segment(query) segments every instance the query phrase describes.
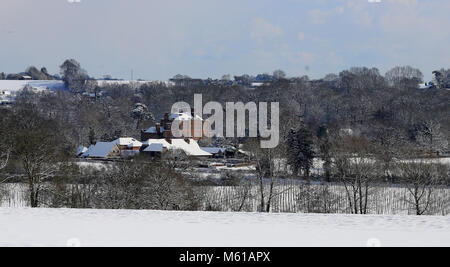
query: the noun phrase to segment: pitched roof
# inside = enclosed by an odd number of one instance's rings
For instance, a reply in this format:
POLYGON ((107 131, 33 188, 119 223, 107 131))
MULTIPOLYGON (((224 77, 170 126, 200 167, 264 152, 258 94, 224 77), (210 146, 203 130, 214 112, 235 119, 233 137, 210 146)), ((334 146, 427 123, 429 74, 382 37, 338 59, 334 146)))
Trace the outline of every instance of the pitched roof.
MULTIPOLYGON (((192 120, 193 118, 193 116, 191 114, 187 113, 172 113, 169 117, 170 120, 192 120)), ((196 114, 195 119, 202 120, 202 118, 196 114)))
POLYGON ((84 152, 83 153, 81 156, 84 157, 88 157, 89 153, 95 145, 90 145, 88 149, 84 152))
POLYGON ((150 144, 145 150, 144 148, 144 152, 162 152, 163 148, 164 148, 163 144, 157 143, 154 143, 150 144))
MULTIPOLYGON (((149 133, 157 133, 156 128, 156 126, 153 126, 149 128, 144 132, 149 133)), ((161 132, 164 132, 165 128, 164 130, 164 127, 161 126, 160 129, 161 132)))
POLYGON ((183 139, 172 139, 170 144, 166 139, 150 139, 146 141, 145 140, 144 144, 148 144, 150 146, 153 144, 160 144, 165 148, 169 150, 178 150, 176 149, 183 150, 187 155, 192 156, 211 156, 211 153, 209 153, 201 149, 200 148, 197 142, 193 139, 189 139, 189 143, 188 143, 183 139))
POLYGON ((80 146, 77 150, 76 156, 77 155, 79 155, 84 153, 89 149, 83 146, 80 146))
POLYGON ((115 140, 112 142, 120 146, 124 146, 141 147, 142 145, 143 144, 139 141, 133 138, 119 138, 115 140))
POLYGON ((226 149, 227 148, 213 147, 200 147, 203 151, 213 154, 218 154, 220 152, 224 153, 226 149))
POLYGON ((83 157, 106 158, 107 158, 112 151, 113 153, 114 148, 117 147, 117 144, 113 142, 98 142, 93 146, 91 146, 88 150, 88 151, 83 154, 83 157))

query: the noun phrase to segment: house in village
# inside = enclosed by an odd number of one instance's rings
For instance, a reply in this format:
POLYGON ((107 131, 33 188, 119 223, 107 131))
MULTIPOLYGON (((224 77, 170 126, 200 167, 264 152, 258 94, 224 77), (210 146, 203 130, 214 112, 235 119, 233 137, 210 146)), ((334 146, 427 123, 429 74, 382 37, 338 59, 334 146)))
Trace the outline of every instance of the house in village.
POLYGON ((84 147, 80 147, 77 151, 77 156, 84 158, 106 159, 107 158, 120 158, 132 157, 140 153, 149 155, 153 157, 158 157, 162 154, 168 151, 177 152, 181 152, 190 157, 211 157, 212 154, 202 150, 194 139, 149 139, 143 142, 138 141, 132 138, 120 138, 110 142, 98 142, 94 145, 92 145, 88 148, 84 147))
POLYGON ((139 153, 142 146, 141 142, 133 138, 119 138, 111 142, 98 142, 94 145, 92 145, 88 148, 82 146, 78 148, 77 153, 77 157, 90 158, 107 158, 128 157, 133 156, 139 153))
POLYGON ((81 153, 81 157, 86 158, 104 159, 109 158, 119 158, 120 156, 120 149, 118 145, 116 143, 112 142, 98 142, 94 145, 91 145, 82 155, 81 153))
POLYGON ((134 151, 140 151, 141 146, 142 148, 142 143, 139 141, 133 138, 119 138, 113 141, 112 142, 118 145, 120 150, 123 151, 129 150, 134 151))
POLYGON ((211 153, 204 149, 200 148, 197 141, 206 136, 204 129, 206 122, 201 117, 196 116, 192 110, 191 113, 182 113, 184 112, 170 114, 166 113, 161 121, 154 126, 141 131, 141 141, 129 137, 119 138, 111 142, 100 142, 88 148, 80 147, 77 152, 77 156, 85 158, 98 158, 131 157, 140 153, 154 157, 158 157, 168 151, 175 152, 180 152, 189 157, 205 158, 206 157, 222 156, 226 153, 225 149, 220 149, 215 150, 211 153), (191 128, 191 133, 193 137, 174 137, 172 133, 172 125, 174 121, 180 122, 180 126, 179 131, 183 131, 184 123, 188 123, 191 128))
POLYGON ((148 154, 154 157, 159 156, 163 153, 167 151, 178 152, 182 152, 186 155, 190 157, 194 157, 201 158, 210 157, 213 155, 201 149, 196 140, 192 139, 150 139, 144 142, 141 150, 143 154, 148 154))
POLYGON ((206 152, 211 154, 213 158, 225 158, 226 156, 226 148, 214 147, 201 147, 199 148, 206 152))
POLYGON ((173 79, 168 80, 176 86, 185 87, 195 87, 202 86, 205 84, 203 80, 201 79, 194 79, 186 76, 180 75, 177 75, 172 78, 173 79))
POLYGON ((10 91, 6 90, 1 90, 0 93, 0 105, 5 105, 10 104, 13 100, 14 97, 12 95, 10 91))
POLYGON ((145 141, 149 139, 177 139, 172 135, 172 125, 174 121, 179 121, 179 129, 173 129, 175 131, 183 131, 185 122, 189 123, 191 130, 191 138, 197 141, 201 139, 201 138, 205 138, 209 135, 207 131, 210 127, 206 127, 208 122, 203 120, 202 118, 197 115, 195 115, 193 110, 191 110, 191 113, 182 113, 184 112, 170 114, 166 113, 159 123, 156 123, 156 125, 151 127, 146 130, 141 130, 141 141, 145 141))

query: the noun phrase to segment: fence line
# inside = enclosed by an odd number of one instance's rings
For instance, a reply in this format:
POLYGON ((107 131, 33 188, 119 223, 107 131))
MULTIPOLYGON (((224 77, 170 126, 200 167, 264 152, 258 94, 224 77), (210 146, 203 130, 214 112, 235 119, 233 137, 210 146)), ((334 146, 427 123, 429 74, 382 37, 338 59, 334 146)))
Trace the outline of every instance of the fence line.
MULTIPOLYGON (((305 184, 300 181, 290 180, 281 180, 274 188, 274 196, 271 201, 271 212, 286 212, 290 213, 297 212, 351 213, 349 201, 346 195, 344 186, 339 184, 314 184, 310 186, 318 195, 317 199, 306 198, 305 184)), ((261 197, 258 184, 247 186, 203 186, 194 188, 202 195, 200 210, 226 211, 237 211, 256 212, 260 210, 261 197)), ((368 214, 396 215, 401 214, 415 215, 415 211, 411 195, 405 187, 378 186, 372 188, 368 200, 369 205, 368 214)), ((27 186, 23 184, 1 184, 0 189, 0 207, 28 207, 28 202, 27 186)), ((438 215, 445 216, 450 214, 450 188, 436 188, 432 196, 432 200, 427 215, 438 215)), ((265 184, 264 189, 267 196, 269 186, 265 184)))
MULTIPOLYGON (((245 207, 240 211, 255 212, 260 210, 261 197, 259 193, 259 186, 253 185, 248 189, 250 193, 247 197, 242 193, 244 186, 211 186, 203 189, 204 196, 202 204, 202 208, 207 210, 224 211, 238 211, 240 206, 245 207)), ((379 186, 371 188, 368 198, 368 214, 396 215, 403 214, 412 215, 416 214, 415 208, 413 204, 412 197, 407 188, 401 187, 379 186)), ((309 205, 312 199, 302 196, 306 193, 302 189, 303 183, 292 181, 283 181, 274 188, 275 195, 272 199, 271 212, 309 212, 304 209, 309 205)), ((319 204, 327 207, 315 212, 340 213, 351 213, 349 201, 344 186, 335 184, 331 185, 314 184, 310 186, 316 191, 321 192, 327 189, 327 195, 323 199, 318 201, 319 204)), ((431 203, 426 215, 443 215, 445 216, 450 214, 450 188, 436 188, 432 196, 431 203)), ((268 193, 268 185, 265 185, 265 192, 268 193)))

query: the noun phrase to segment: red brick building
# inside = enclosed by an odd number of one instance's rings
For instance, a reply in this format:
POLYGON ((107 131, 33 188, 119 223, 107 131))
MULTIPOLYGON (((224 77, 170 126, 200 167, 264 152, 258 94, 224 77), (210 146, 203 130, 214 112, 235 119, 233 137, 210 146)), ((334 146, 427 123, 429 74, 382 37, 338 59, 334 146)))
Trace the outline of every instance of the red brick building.
MULTIPOLYGON (((175 113, 171 114, 167 113, 165 114, 163 119, 160 120, 160 122, 146 130, 141 130, 141 141, 145 141, 149 139, 180 139, 191 138, 197 141, 202 138, 206 138, 210 134, 206 131, 208 131, 209 127, 205 127, 208 122, 204 121, 201 117, 195 115, 192 110, 191 114, 187 113, 175 113), (179 125, 179 131, 183 131, 184 123, 187 122, 190 124, 191 132, 190 138, 185 136, 177 138, 172 135, 172 126, 174 121, 178 121, 179 125)), ((174 133, 178 130, 174 128, 174 133)))

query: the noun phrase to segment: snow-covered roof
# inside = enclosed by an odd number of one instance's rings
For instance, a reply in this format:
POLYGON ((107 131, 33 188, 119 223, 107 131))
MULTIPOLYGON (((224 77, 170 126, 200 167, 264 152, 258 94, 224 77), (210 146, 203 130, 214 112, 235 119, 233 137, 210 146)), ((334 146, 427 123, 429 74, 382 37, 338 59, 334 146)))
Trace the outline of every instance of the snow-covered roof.
POLYGON ((133 138, 119 138, 115 140, 112 142, 120 146, 140 147, 142 146, 142 143, 139 141, 133 138))
POLYGON ((187 155, 192 156, 211 156, 211 154, 201 149, 198 144, 194 139, 189 139, 189 143, 188 143, 183 139, 171 139, 171 143, 167 142, 167 140, 165 139, 150 139, 146 141, 145 140, 144 144, 148 144, 150 146, 153 144, 162 144, 163 147, 169 150, 178 150, 176 149, 183 150, 187 155))
POLYGON ((241 149, 239 149, 238 152, 245 155, 250 156, 252 155, 252 153, 241 149))
MULTIPOLYGON (((192 120, 193 118, 191 114, 189 113, 172 113, 169 117, 170 120, 180 120, 184 121, 185 120, 192 120)), ((195 119, 203 120, 202 119, 200 116, 196 115, 195 115, 195 119)))
MULTIPOLYGON (((149 128, 144 132, 147 133, 157 133, 156 128, 156 126, 153 126, 149 128)), ((161 133, 162 132, 165 130, 164 127, 161 126, 160 129, 161 133)))
POLYGON ((420 83, 418 87, 420 89, 428 89, 432 87, 430 84, 424 83, 420 83))
POLYGON ((83 146, 80 146, 77 150, 76 156, 77 155, 79 155, 84 153, 89 149, 83 146))
POLYGON ((141 147, 142 145, 143 144, 139 141, 133 141, 132 143, 128 144, 128 147, 141 147))
POLYGON ((200 147, 202 150, 211 154, 218 154, 220 152, 224 153, 226 149, 225 148, 215 147, 200 147))
POLYGON ((109 157, 108 156, 113 150, 117 145, 116 143, 112 142, 97 142, 95 145, 90 147, 83 155, 83 157, 105 158, 109 157))
POLYGON ((157 143, 153 143, 149 145, 144 151, 145 152, 162 152, 163 148, 164 148, 163 144, 157 143))
POLYGON ((251 85, 255 87, 259 87, 265 84, 261 82, 252 82, 251 85))
POLYGON ((90 145, 88 149, 84 152, 83 153, 81 156, 82 157, 88 157, 89 156, 89 152, 91 151, 94 146, 95 145, 90 145))

